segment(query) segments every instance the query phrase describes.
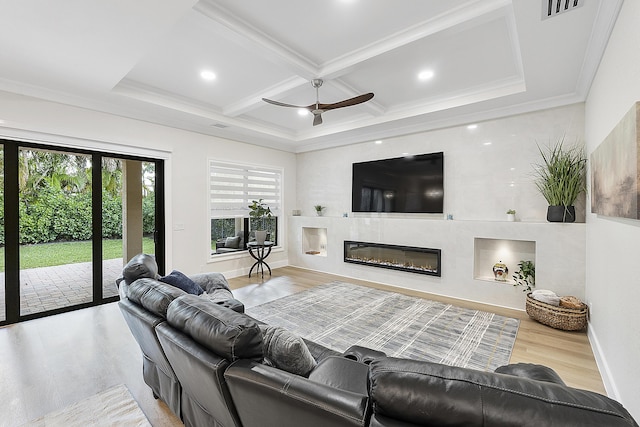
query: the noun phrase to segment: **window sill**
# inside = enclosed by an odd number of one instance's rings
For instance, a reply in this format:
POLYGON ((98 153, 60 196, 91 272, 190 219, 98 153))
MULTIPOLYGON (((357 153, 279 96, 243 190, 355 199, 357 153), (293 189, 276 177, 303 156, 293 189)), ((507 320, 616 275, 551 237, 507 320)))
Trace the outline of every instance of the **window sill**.
MULTIPOLYGON (((250 255, 248 249, 234 252, 215 254, 210 255, 207 263, 213 263, 237 259, 248 258, 253 259, 250 255)), ((284 248, 280 245, 276 246, 273 246, 271 253, 279 253, 284 252, 284 248)))

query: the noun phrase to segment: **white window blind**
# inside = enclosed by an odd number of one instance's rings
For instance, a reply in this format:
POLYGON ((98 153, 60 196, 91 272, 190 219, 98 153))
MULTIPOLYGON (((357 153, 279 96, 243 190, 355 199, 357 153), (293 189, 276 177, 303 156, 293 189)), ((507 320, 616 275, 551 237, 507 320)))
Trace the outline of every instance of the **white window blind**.
POLYGON ((248 206, 254 200, 262 199, 271 209, 274 215, 278 216, 281 209, 281 180, 282 174, 281 170, 260 167, 232 164, 210 161, 209 165, 210 171, 210 179, 209 183, 210 193, 211 218, 239 216, 248 216, 249 212, 248 206))

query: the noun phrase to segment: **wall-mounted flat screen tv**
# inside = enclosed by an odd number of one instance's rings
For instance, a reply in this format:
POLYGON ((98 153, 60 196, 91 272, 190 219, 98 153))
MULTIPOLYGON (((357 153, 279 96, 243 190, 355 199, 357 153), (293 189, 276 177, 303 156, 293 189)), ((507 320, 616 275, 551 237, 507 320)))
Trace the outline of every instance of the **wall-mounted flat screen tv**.
POLYGON ((420 213, 443 213, 444 191, 444 159, 443 152, 433 153, 357 163, 353 163, 352 188, 352 212, 420 213))

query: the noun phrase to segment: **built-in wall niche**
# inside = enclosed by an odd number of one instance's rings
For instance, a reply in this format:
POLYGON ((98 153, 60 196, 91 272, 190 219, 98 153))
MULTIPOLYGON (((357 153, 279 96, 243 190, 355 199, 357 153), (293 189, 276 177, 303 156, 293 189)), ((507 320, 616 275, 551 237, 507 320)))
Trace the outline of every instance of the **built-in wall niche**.
POLYGON ((322 256, 327 257, 327 228, 322 228, 302 227, 302 250, 304 254, 309 255, 322 256))
POLYGON ((519 270, 518 263, 523 260, 531 261, 536 264, 535 253, 536 255, 536 241, 530 241, 502 239, 482 238, 474 238, 474 279, 490 281, 495 281, 495 277, 493 271, 493 266, 500 261, 508 267, 507 279, 507 283, 514 284, 513 275, 519 270))

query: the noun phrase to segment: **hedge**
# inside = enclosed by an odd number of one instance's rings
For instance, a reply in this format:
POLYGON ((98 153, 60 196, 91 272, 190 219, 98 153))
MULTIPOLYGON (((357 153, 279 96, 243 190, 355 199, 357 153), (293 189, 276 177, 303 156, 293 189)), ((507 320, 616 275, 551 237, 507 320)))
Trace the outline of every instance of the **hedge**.
MULTIPOLYGON (((44 243, 58 241, 90 240, 92 236, 91 193, 66 194, 61 190, 46 188, 40 191, 37 196, 29 200, 20 200, 19 205, 20 227, 19 240, 20 244, 44 243)), ((122 238, 122 201, 120 197, 115 197, 103 190, 102 218, 103 223, 102 238, 122 238)), ((155 205, 153 194, 143 199, 143 234, 154 233, 155 205)), ((5 245, 4 218, 4 195, 0 193, 0 245, 5 245)))

